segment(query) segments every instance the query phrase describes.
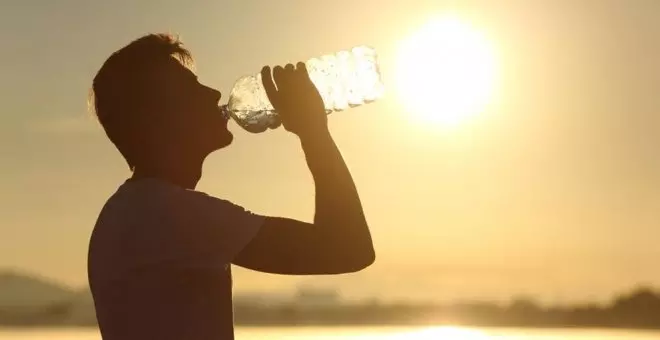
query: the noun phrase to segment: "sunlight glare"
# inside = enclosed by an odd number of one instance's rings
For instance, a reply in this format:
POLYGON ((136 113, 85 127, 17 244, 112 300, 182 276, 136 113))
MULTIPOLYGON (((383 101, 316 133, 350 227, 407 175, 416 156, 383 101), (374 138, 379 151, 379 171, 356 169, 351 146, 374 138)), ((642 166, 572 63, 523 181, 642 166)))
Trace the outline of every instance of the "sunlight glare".
POLYGON ((492 340, 492 338, 485 333, 475 330, 458 327, 445 326, 441 327, 430 328, 413 334, 408 339, 421 340, 492 340))
POLYGON ((493 94, 497 69, 492 46, 484 36, 459 19, 452 17, 445 17, 430 21, 414 34, 403 41, 399 47, 396 68, 396 76, 397 92, 408 112, 424 122, 433 122, 452 127, 464 122, 485 109, 493 94))

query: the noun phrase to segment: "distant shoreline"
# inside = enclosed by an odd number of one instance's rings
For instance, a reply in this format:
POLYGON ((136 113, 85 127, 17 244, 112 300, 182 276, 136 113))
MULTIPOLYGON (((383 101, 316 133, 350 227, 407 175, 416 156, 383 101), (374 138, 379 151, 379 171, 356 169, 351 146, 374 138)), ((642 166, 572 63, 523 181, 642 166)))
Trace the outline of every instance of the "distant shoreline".
MULTIPOLYGON (((406 329, 413 329, 437 327, 448 327, 471 328, 500 330, 572 330, 595 331, 603 330, 612 331, 660 331, 660 327, 646 328, 625 327, 597 326, 590 327, 584 326, 561 326, 541 327, 517 325, 510 325, 504 326, 490 325, 452 324, 423 324, 418 324, 315 324, 293 325, 289 324, 273 325, 255 325, 235 324, 235 328, 246 329, 314 329, 321 328, 325 329, 330 328, 353 329, 393 329, 397 330, 406 329)), ((12 326, 6 326, 0 325, 0 332, 5 331, 16 331, 20 332, 41 331, 99 331, 98 327, 89 325, 72 326, 68 325, 52 325, 12 326)))
MULTIPOLYGON (((589 329, 660 330, 660 292, 651 288, 641 287, 615 297, 607 304, 587 304, 563 306, 543 306, 530 299, 517 299, 507 304, 476 301, 450 304, 388 303, 376 300, 369 300, 351 303, 343 300, 333 292, 304 292, 293 298, 285 301, 265 298, 234 298, 234 318, 236 326, 257 328, 272 327, 409 327, 457 326, 496 328, 549 329, 589 329)), ((66 289, 49 282, 13 273, 0 275, 0 328, 25 329, 74 329, 96 328, 97 323, 92 296, 88 290, 74 291, 66 289)))

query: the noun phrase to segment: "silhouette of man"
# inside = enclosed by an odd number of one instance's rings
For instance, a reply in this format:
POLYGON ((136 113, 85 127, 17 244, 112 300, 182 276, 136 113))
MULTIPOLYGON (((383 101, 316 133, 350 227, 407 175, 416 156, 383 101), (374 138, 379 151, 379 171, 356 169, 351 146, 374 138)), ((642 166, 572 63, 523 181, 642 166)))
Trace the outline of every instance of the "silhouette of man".
POLYGON ((270 100, 279 113, 283 127, 298 137, 316 187, 314 223, 280 217, 260 216, 230 202, 194 190, 202 174, 203 161, 210 153, 229 145, 233 138, 227 127, 227 121, 218 110, 220 92, 199 83, 190 68, 191 55, 175 37, 162 34, 152 34, 137 39, 110 56, 95 76, 92 89, 96 114, 107 135, 127 161, 132 174, 108 200, 101 211, 90 240, 88 263, 88 275, 101 334, 105 340, 156 339, 234 339, 233 330, 231 264, 263 272, 294 275, 337 274, 359 271, 373 263, 375 255, 369 230, 353 180, 329 132, 322 100, 302 64, 262 69, 263 82, 270 100))

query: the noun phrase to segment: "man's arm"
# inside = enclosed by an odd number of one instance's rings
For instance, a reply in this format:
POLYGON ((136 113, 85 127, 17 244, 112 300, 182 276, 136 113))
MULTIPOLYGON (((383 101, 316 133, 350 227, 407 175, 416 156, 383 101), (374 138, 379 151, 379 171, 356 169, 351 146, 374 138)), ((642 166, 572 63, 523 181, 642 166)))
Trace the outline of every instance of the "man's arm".
POLYGON ((329 133, 323 103, 316 89, 309 79, 304 65, 299 64, 296 71, 289 64, 286 69, 276 68, 273 73, 279 89, 274 89, 269 70, 264 69, 262 75, 266 89, 273 104, 280 113, 284 127, 298 136, 315 184, 315 215, 313 224, 285 218, 268 217, 258 233, 234 259, 234 264, 258 271, 283 274, 334 274, 358 271, 374 263, 375 255, 371 237, 356 187, 341 154, 329 133))

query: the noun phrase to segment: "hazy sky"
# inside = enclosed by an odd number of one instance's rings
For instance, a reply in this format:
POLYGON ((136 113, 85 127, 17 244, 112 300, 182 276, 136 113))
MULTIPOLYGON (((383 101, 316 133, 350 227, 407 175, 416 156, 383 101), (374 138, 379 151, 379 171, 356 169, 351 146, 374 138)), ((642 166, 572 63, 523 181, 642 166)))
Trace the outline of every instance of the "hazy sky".
MULTIPOLYGON (((339 277, 289 278, 236 270, 236 291, 288 289, 298 282, 340 287, 346 295, 382 294, 391 297, 483 298, 504 299, 516 294, 531 294, 549 301, 601 299, 639 283, 660 284, 660 135, 660 2, 656 0, 602 1, 461 1, 419 0, 263 1, 3 0, 0 4, 0 40, 3 45, 0 60, 0 154, 2 158, 0 185, 0 267, 20 268, 78 286, 86 285, 86 255, 88 239, 100 207, 129 174, 122 159, 87 112, 86 95, 94 74, 110 53, 147 32, 178 32, 196 57, 200 80, 228 94, 234 78, 258 71, 263 64, 295 61, 365 43, 375 47, 381 55, 383 76, 390 90, 395 56, 399 43, 432 18, 452 9, 461 19, 483 32, 497 49, 501 77, 494 104, 470 124, 448 132, 415 121, 393 91, 380 102, 331 116, 331 129, 355 177, 374 236, 378 254, 377 265, 359 274, 339 277)), ((280 130, 252 136, 233 124, 234 145, 209 157, 199 189, 234 201, 258 212, 311 220, 313 212, 313 185, 295 138, 280 130)))

